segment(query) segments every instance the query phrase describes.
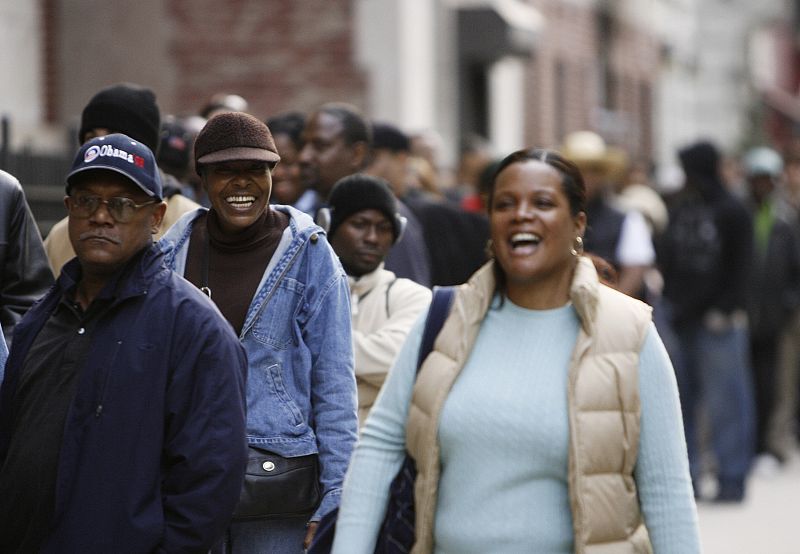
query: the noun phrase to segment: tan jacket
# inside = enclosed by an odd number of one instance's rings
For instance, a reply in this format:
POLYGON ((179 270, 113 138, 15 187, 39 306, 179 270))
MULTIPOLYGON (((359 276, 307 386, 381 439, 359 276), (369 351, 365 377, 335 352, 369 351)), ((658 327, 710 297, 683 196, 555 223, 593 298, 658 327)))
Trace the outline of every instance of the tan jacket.
MULTIPOLYGON (((651 311, 648 306, 599 283, 594 266, 587 258, 579 258, 569 296, 581 320, 581 329, 573 351, 569 373, 568 407, 570 428, 568 482, 577 554, 648 554, 653 550, 639 510, 637 490, 633 475, 637 454, 639 433, 638 356, 650 325, 651 311)), ((440 454, 437 439, 439 416, 450 389, 469 356, 495 291, 491 261, 457 290, 451 312, 417 378, 407 424, 407 448, 416 461, 418 472, 415 488, 417 541, 412 552, 416 554, 432 552, 434 524, 440 466, 440 454)))
MULTIPOLYGON (((55 224, 51 229, 44 241, 44 246, 53 274, 58 277, 63 266, 75 256, 75 252, 70 241, 68 233, 68 218, 64 218, 55 224)), ((189 211, 195 210, 199 205, 183 195, 175 194, 165 200, 167 208, 158 233, 154 237, 154 241, 158 240, 180 216, 189 211)))
POLYGON ((431 290, 408 279, 398 278, 391 271, 385 270, 382 263, 378 269, 358 279, 350 278, 351 308, 356 379, 358 387, 358 406, 359 424, 362 426, 394 361, 412 326, 420 314, 430 304, 431 290))

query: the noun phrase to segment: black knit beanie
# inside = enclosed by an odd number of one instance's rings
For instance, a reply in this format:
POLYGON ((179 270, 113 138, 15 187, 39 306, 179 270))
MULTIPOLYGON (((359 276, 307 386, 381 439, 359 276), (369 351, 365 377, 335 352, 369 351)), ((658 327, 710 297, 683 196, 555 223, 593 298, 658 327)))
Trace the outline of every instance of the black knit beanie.
POLYGON ((114 133, 122 133, 148 146, 154 153, 158 150, 160 139, 160 114, 154 92, 148 88, 129 83, 121 83, 102 89, 93 96, 82 112, 81 124, 78 136, 79 142, 83 143, 87 133, 96 128, 104 128, 114 133))
POLYGON ((241 112, 227 112, 216 115, 209 120, 197 136, 194 146, 194 157, 197 171, 199 172, 203 164, 244 160, 263 161, 274 164, 280 160, 272 135, 267 125, 251 115, 241 112))
POLYGON ((389 185, 386 181, 380 178, 363 174, 355 174, 340 179, 334 186, 329 198, 329 208, 331 212, 331 221, 328 235, 332 237, 339 225, 352 215, 362 210, 373 209, 381 211, 392 224, 394 238, 396 242, 401 232, 401 226, 398 215, 397 203, 389 185))

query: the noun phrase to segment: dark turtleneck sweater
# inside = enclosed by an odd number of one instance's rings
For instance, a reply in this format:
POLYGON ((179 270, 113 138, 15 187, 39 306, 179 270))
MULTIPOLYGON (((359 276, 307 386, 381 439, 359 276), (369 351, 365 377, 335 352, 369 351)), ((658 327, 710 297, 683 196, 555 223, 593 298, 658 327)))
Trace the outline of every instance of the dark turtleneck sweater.
POLYGON ((236 234, 225 233, 220 227, 218 216, 213 209, 196 221, 191 235, 184 277, 199 288, 207 285, 211 291, 211 298, 238 334, 240 334, 250 305, 268 264, 276 250, 282 234, 289 222, 287 214, 268 208, 253 225, 236 234), (207 252, 208 258, 208 282, 204 283, 203 264, 207 252))

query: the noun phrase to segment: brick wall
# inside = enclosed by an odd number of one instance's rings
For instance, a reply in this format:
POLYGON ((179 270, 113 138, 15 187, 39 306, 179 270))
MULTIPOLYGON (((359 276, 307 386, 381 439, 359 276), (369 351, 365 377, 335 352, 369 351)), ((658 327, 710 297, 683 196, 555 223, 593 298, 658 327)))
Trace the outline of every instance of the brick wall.
MULTIPOLYGON (((106 0, 72 0, 68 2, 52 0, 52 4, 57 11, 55 42, 56 83, 57 113, 58 122, 66 126, 77 126, 80 115, 88 100, 101 88, 118 82, 132 82, 154 89, 160 107, 166 112, 172 104, 174 70, 165 46, 170 33, 169 24, 161 0, 137 0, 133 2, 110 2, 106 0)), ((70 140, 69 149, 74 148, 76 143, 70 140)))
POLYGON ((352 0, 318 0, 301 2, 278 0, 169 0, 167 10, 173 31, 168 48, 175 71, 175 95, 176 111, 199 109, 211 95, 217 92, 238 93, 250 102, 250 111, 261 118, 291 109, 307 111, 324 102, 334 100, 350 102, 364 109, 365 100, 365 79, 354 63, 352 0))
MULTIPOLYGON (((546 22, 535 53, 529 64, 528 75, 526 126, 526 140, 528 144, 556 147, 562 142, 565 134, 581 129, 598 130, 597 111, 602 99, 596 13, 592 5, 581 5, 554 0, 531 0, 531 4, 541 11, 546 22)), ((606 102, 608 108, 621 114, 621 120, 629 122, 629 129, 617 137, 606 137, 636 154, 652 155, 652 118, 649 111, 658 68, 658 44, 648 33, 615 18, 609 55, 612 97, 606 102)))
POLYGON ((44 118, 47 123, 52 123, 58 121, 60 115, 58 97, 60 91, 59 86, 59 69, 57 53, 59 35, 58 12, 56 0, 40 0, 41 12, 41 19, 40 23, 42 31, 42 69, 43 75, 42 82, 43 90, 44 118))
POLYGON ((612 65, 619 78, 620 83, 614 103, 614 109, 630 116, 630 130, 615 140, 636 155, 652 155, 653 142, 652 115, 652 95, 658 76, 660 60, 660 45, 653 36, 622 21, 618 25, 615 47, 612 53, 612 65))
MULTIPOLYGON (((53 0, 42 0, 46 14, 59 9, 58 21, 45 20, 57 38, 59 66, 45 68, 50 76, 45 94, 60 98, 60 104, 50 99, 48 114, 64 123, 74 121, 88 98, 102 86, 125 79, 153 87, 164 113, 196 112, 217 91, 241 94, 250 102, 250 112, 262 118, 291 109, 307 111, 328 100, 347 101, 367 110, 366 76, 355 61, 355 0, 139 0, 133 15, 124 4, 95 0, 72 0, 68 10, 53 0)), ((545 18, 545 27, 527 70, 525 137, 527 144, 558 146, 567 132, 597 128, 597 108, 600 102, 597 21, 593 2, 565 2, 561 0, 528 0, 545 18)), ((649 151, 647 111, 658 65, 658 46, 642 31, 620 21, 613 27, 614 40, 608 51, 614 87, 606 106, 627 116, 633 130, 616 141, 635 149, 649 151)))
POLYGON ((74 124, 88 99, 99 89, 114 82, 129 81, 149 86, 155 91, 163 113, 193 113, 199 110, 215 92, 229 92, 246 97, 255 116, 264 117, 290 109, 308 110, 328 100, 348 101, 364 109, 365 99, 365 79, 354 62, 353 0, 137 0, 135 9, 125 3, 96 0, 70 0, 69 5, 53 0, 40 0, 43 5, 44 45, 48 81, 44 93, 49 100, 48 115, 61 124, 74 124))
POLYGON ((533 3, 541 12, 545 19, 544 29, 529 67, 527 130, 526 139, 529 144, 556 147, 561 143, 564 134, 589 127, 590 108, 596 103, 597 93, 595 73, 596 50, 593 12, 585 7, 553 0, 538 0, 533 3))

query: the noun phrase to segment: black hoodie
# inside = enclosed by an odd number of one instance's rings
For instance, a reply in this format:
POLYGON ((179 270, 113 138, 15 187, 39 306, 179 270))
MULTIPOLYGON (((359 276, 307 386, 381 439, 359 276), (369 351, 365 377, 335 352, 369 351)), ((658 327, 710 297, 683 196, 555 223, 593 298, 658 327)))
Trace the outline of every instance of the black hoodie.
POLYGON ((747 286, 752 249, 752 219, 745 206, 727 190, 720 177, 719 170, 720 155, 710 142, 699 142, 679 151, 679 158, 686 175, 686 185, 670 203, 670 224, 658 246, 658 258, 665 282, 664 295, 674 308, 673 319, 675 323, 698 322, 710 310, 715 309, 727 314, 747 306, 747 286))

